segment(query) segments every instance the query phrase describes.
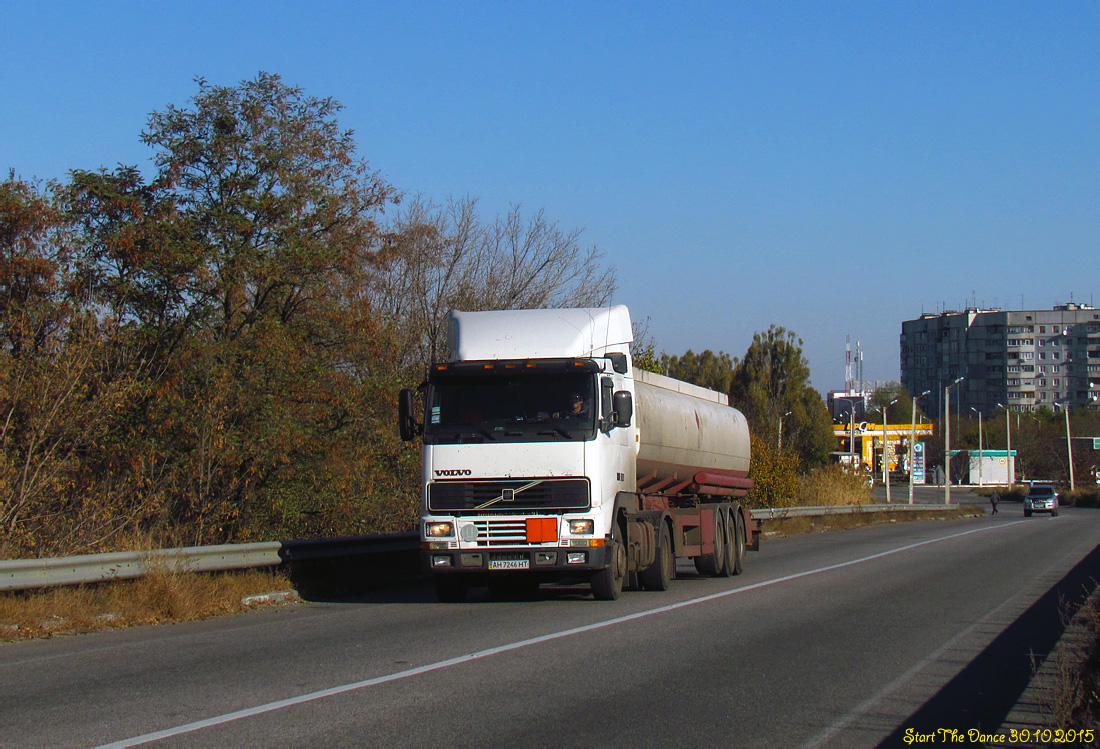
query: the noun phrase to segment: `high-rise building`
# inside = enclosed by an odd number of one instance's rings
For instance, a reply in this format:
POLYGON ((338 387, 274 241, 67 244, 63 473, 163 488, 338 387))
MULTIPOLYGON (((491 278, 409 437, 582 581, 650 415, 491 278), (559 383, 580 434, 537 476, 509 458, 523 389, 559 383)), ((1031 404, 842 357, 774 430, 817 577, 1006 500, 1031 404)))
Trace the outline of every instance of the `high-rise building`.
POLYGON ((902 384, 914 395, 930 391, 920 403, 927 413, 943 414, 946 387, 960 379, 951 390, 951 411, 965 414, 972 408, 989 416, 1001 406, 1018 411, 1031 411, 1043 406, 1100 407, 1100 310, 1086 304, 1069 303, 1046 310, 1007 311, 998 309, 971 309, 923 314, 917 319, 903 322, 900 340, 902 384))

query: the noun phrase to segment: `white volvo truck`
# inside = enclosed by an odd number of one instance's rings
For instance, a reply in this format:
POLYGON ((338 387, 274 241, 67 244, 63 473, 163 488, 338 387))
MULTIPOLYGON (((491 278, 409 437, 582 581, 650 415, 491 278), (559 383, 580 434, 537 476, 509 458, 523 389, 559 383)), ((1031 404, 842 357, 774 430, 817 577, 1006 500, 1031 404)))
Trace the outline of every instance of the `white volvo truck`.
POLYGON ((616 599, 624 588, 666 589, 676 572, 675 557, 692 558, 699 573, 722 577, 740 573, 746 548, 758 549, 760 527, 737 501, 751 488, 749 431, 743 414, 728 405, 727 395, 633 368, 629 351, 633 331, 626 306, 604 308, 452 312, 447 362, 433 364, 427 380, 417 391, 401 390, 398 409, 402 439, 422 438, 422 562, 433 575, 440 601, 464 601, 469 587, 485 585, 500 595, 530 592, 541 583, 564 579, 588 579, 595 599, 616 599))

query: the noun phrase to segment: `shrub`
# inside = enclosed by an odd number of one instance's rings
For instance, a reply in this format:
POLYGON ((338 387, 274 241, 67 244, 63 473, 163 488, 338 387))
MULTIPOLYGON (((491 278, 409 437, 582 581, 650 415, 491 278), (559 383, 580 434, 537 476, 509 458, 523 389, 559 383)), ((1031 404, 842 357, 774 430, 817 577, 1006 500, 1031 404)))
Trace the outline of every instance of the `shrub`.
POLYGON ((1065 506, 1086 507, 1096 507, 1100 506, 1100 488, 1094 487, 1081 488, 1071 492, 1061 492, 1059 499, 1061 504, 1065 506))
POLYGON ((792 455, 772 448, 769 440, 753 438, 753 444, 750 477, 755 482, 744 503, 751 508, 764 508, 794 506, 798 483, 797 472, 799 461, 792 455))
POLYGON ((797 487, 796 504, 802 506, 842 505, 865 504, 871 502, 871 490, 863 476, 853 472, 840 464, 833 464, 818 468, 798 478, 797 487))

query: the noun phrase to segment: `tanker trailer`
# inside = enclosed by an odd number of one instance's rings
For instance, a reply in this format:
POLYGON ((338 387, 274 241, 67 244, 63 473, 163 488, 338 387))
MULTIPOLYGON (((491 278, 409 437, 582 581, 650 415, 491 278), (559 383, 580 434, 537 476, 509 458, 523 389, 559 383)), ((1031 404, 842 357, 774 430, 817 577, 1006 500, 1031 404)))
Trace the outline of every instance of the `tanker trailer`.
POLYGON ((403 440, 422 436, 422 560, 442 601, 464 601, 469 588, 484 585, 495 595, 528 594, 545 581, 588 580, 596 599, 616 599, 624 588, 666 589, 675 575, 675 556, 692 558, 699 572, 720 577, 740 573, 745 548, 757 548, 759 529, 736 501, 750 489, 748 432, 743 415, 729 406, 725 395, 633 368, 628 348, 633 336, 626 306, 608 308, 451 312, 447 361, 434 364, 419 389, 400 392, 399 423, 403 440))
MULTIPOLYGON (((641 510, 628 513, 631 519, 648 516, 657 533, 667 528, 672 556, 692 558, 699 573, 727 577, 741 572, 746 549, 759 549, 759 524, 737 500, 751 489, 749 429, 744 414, 729 406, 727 395, 643 370, 635 370, 636 417, 639 446, 636 471, 636 492, 641 510)), ((664 563, 659 558, 664 544, 660 538, 656 543, 657 565, 644 558, 639 561, 643 586, 664 589, 664 563)))

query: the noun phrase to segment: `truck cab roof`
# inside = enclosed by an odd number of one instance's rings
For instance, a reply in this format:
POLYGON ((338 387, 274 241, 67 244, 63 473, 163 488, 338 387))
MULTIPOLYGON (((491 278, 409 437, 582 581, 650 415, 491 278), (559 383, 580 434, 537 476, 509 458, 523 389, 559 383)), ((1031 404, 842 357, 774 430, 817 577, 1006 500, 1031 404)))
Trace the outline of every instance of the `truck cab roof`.
POLYGON ((629 312, 625 304, 602 308, 539 309, 535 310, 452 311, 450 317, 448 351, 451 361, 544 359, 549 358, 598 358, 611 353, 627 354, 633 338, 629 312))

